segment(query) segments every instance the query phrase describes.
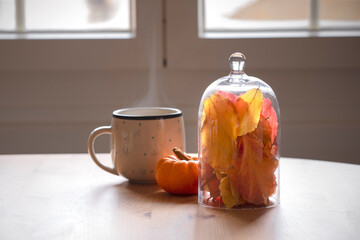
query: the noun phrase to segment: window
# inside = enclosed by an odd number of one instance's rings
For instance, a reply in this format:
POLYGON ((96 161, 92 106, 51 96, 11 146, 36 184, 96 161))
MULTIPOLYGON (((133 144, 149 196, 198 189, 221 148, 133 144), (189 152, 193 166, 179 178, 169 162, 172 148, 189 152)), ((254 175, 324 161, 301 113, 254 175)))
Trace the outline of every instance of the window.
MULTIPOLYGON (((172 21, 167 21, 167 44, 168 68, 185 69, 208 69, 212 70, 217 69, 224 69, 228 65, 222 60, 228 58, 229 55, 235 51, 241 51, 250 59, 256 59, 256 63, 250 61, 247 65, 248 71, 253 68, 265 70, 266 69, 272 69, 329 68, 336 68, 342 66, 355 66, 354 59, 354 46, 358 46, 359 38, 351 35, 345 35, 341 31, 339 35, 314 31, 298 31, 284 32, 278 31, 276 34, 270 31, 266 32, 256 31, 252 33, 245 32, 242 36, 236 32, 233 34, 226 31, 211 33, 205 32, 199 39, 199 26, 193 23, 198 22, 198 13, 201 9, 203 0, 198 1, 170 1, 171 3, 167 4, 167 16, 171 16, 172 21)), ((360 36, 359 30, 356 30, 354 35, 360 36)))
POLYGON ((59 33, 66 34, 112 33, 121 34, 126 38, 134 37, 135 32, 134 9, 135 5, 133 0, 0 0, 0 31, 8 33, 34 33, 38 34, 59 33))
MULTIPOLYGON (((48 20, 43 23, 35 24, 41 20, 31 20, 32 24, 30 30, 26 11, 18 16, 24 16, 24 27, 23 32, 17 31, 17 25, 16 10, 19 10, 16 0, 0 0, 0 38, 1 56, 8 56, 0 59, 0 69, 14 69, 14 59, 18 71, 27 70, 36 71, 40 70, 53 71, 96 71, 132 69, 145 69, 151 64, 162 66, 161 54, 158 54, 159 58, 155 59, 151 57, 152 49, 161 50, 161 41, 151 41, 156 36, 161 36, 161 25, 157 24, 161 21, 162 13, 161 2, 157 0, 148 0, 144 1, 126 0, 117 1, 119 4, 117 9, 121 8, 121 2, 127 2, 130 9, 130 20, 132 32, 128 32, 126 28, 114 30, 110 25, 104 26, 107 21, 103 21, 102 30, 98 23, 91 26, 87 22, 89 15, 89 10, 86 4, 91 0, 36 0, 41 2, 60 2, 65 1, 70 4, 78 4, 78 10, 82 6, 87 8, 80 15, 87 19, 77 20, 85 29, 81 30, 68 21, 66 25, 54 24, 47 24, 46 26, 54 26, 45 28, 45 24, 48 20), (34 41, 25 41, 21 39, 34 39, 34 41), (68 26, 67 30, 60 28, 62 26, 68 26), (136 38, 135 35, 135 20, 136 22, 136 38)), ((68 15, 75 14, 70 11, 63 13, 62 20, 66 20, 68 15)), ((32 8, 25 8, 27 1, 33 2, 34 0, 22 0, 24 10, 32 8)), ((117 0, 96 0, 102 2, 117 0)), ((37 12, 40 18, 43 10, 37 12)))
POLYGON ((0 0, 0 30, 3 31, 14 31, 16 28, 15 14, 16 10, 15 7, 15 1, 13 0, 0 0))
POLYGON ((233 36, 240 33, 265 33, 274 32, 287 33, 292 32, 296 35, 301 31, 311 32, 330 31, 339 31, 350 30, 359 32, 360 28, 360 0, 241 0, 243 1, 229 0, 220 1, 214 0, 199 0, 199 33, 200 37, 207 37, 216 36, 216 34, 233 36))
POLYGON ((360 28, 360 0, 320 0, 318 4, 319 4, 318 16, 319 18, 319 29, 326 28, 332 28, 336 29, 343 28, 351 28, 359 30, 360 28))

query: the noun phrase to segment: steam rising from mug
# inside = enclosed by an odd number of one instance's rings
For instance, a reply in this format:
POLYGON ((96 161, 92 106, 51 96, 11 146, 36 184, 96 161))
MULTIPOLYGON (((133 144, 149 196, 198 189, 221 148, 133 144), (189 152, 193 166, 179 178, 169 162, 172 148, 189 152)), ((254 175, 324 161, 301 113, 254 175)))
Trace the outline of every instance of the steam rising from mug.
MULTIPOLYGON (((153 17, 149 18, 153 23, 148 25, 153 27, 146 29, 147 35, 151 36, 149 41, 146 41, 147 46, 145 56, 146 56, 149 68, 148 82, 149 86, 146 95, 142 97, 140 101, 135 104, 134 107, 151 107, 156 106, 173 107, 175 106, 167 97, 164 91, 162 82, 163 82, 166 72, 166 70, 159 71, 159 65, 162 63, 158 61, 164 57, 160 55, 164 52, 161 45, 161 34, 156 34, 159 32, 158 25, 154 22, 157 20, 153 17)), ((153 16, 157 16, 154 13, 153 16)))

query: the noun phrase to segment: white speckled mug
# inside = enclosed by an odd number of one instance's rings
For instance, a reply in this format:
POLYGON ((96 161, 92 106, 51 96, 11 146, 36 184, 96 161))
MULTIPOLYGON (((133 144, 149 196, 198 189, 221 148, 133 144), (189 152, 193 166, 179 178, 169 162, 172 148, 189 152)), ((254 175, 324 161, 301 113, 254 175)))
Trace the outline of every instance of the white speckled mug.
POLYGON ((181 110, 172 108, 152 107, 145 108, 130 108, 117 110, 113 112, 112 122, 111 126, 104 126, 97 128, 91 132, 88 141, 88 151, 92 159, 99 167, 108 172, 117 175, 121 175, 133 182, 144 183, 150 183, 155 182, 155 170, 157 162, 164 156, 172 154, 172 148, 177 147, 185 151, 185 141, 184 124, 181 110), (94 147, 94 141, 100 134, 111 134, 110 152, 113 163, 113 168, 102 165, 95 156, 94 147))

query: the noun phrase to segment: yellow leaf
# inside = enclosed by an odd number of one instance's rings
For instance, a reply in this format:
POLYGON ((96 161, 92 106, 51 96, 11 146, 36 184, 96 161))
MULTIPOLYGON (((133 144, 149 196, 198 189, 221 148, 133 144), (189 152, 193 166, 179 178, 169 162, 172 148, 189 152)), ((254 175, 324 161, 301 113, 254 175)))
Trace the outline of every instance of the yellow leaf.
POLYGON ((201 136, 201 148, 202 153, 201 157, 202 161, 206 161, 213 168, 220 172, 227 172, 229 167, 230 167, 236 145, 236 130, 239 125, 239 116, 233 103, 223 95, 216 93, 205 99, 203 113, 205 117, 202 119, 201 136))
POLYGON ((260 112, 262 107, 263 101, 263 95, 260 89, 251 89, 242 95, 235 103, 237 111, 240 113, 240 124, 237 130, 237 135, 242 136, 246 134, 255 130, 259 121, 260 117, 260 112), (247 103, 248 104, 244 104, 244 102, 247 103))
POLYGON ((237 205, 240 205, 245 204, 245 200, 242 197, 238 190, 231 184, 230 179, 229 182, 230 188, 232 195, 237 203, 237 205))
POLYGON ((224 203, 226 208, 231 208, 238 205, 244 204, 245 202, 242 198, 237 190, 231 185, 230 180, 228 176, 225 177, 220 180, 219 190, 220 188, 220 194, 224 203))
POLYGON ((231 208, 235 206, 237 202, 236 201, 231 192, 230 186, 230 182, 228 177, 227 176, 223 178, 222 178, 220 182, 219 188, 220 190, 220 194, 224 203, 226 208, 231 208))

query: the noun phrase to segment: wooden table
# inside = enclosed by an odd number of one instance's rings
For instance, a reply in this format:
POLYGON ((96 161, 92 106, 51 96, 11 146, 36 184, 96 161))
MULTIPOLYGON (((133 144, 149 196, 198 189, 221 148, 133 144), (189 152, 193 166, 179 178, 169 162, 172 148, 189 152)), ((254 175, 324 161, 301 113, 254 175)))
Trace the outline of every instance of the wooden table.
MULTIPOLYGON (((217 210, 205 208, 197 204, 197 196, 181 197, 168 194, 154 185, 142 185, 130 184, 126 179, 109 174, 98 168, 87 154, 58 154, 54 155, 0 155, 0 239, 153 239, 360 239, 360 166, 356 165, 328 162, 286 158, 281 158, 281 202, 279 206, 271 209, 253 210, 217 210)), ((108 155, 101 155, 102 159, 108 155)))

